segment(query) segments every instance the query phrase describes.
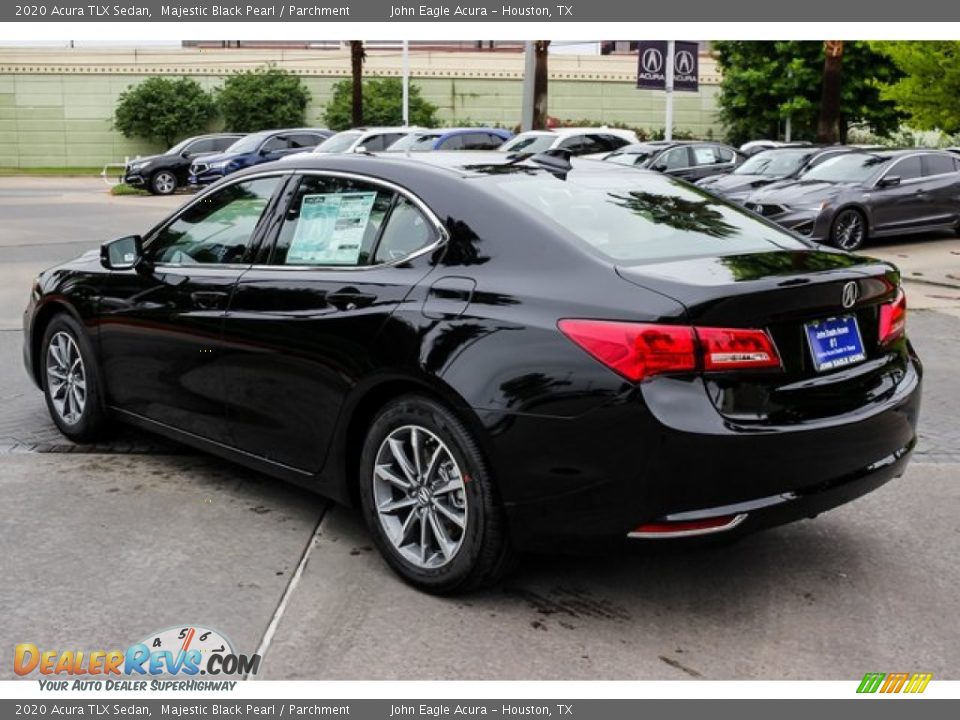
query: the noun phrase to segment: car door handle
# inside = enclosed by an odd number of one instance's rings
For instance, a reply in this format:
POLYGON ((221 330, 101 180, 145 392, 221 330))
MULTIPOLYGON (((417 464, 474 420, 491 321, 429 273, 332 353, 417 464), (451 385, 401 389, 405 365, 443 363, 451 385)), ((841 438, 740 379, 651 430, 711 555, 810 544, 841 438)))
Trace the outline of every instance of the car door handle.
POLYGON ((228 292, 216 291, 196 291, 191 293, 190 297, 196 307, 205 310, 216 310, 224 308, 228 296, 228 292))
POLYGON ((326 297, 327 303, 341 310, 352 310, 373 304, 377 299, 376 295, 362 292, 354 288, 346 288, 330 293, 326 297))

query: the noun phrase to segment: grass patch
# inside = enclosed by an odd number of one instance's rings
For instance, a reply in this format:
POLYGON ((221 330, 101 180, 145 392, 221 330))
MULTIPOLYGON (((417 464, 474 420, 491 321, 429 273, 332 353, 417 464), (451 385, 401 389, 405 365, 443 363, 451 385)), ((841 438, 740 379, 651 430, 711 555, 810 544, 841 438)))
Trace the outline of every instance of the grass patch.
POLYGON ((36 167, 32 168, 12 167, 0 167, 0 176, 49 176, 72 177, 82 177, 99 176, 103 168, 63 167, 36 167))
POLYGON ((144 196, 149 195, 148 191, 125 184, 120 184, 111 186, 110 193, 115 196, 126 196, 135 195, 144 196))

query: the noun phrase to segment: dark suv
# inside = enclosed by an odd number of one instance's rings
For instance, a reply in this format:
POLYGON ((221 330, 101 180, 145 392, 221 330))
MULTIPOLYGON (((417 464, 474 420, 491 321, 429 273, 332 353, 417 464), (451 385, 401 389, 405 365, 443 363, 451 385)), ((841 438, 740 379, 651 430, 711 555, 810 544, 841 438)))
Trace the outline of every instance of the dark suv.
POLYGON ((179 187, 187 184, 188 171, 192 162, 198 158, 222 152, 244 136, 238 133, 223 133, 197 136, 185 139, 162 154, 137 158, 126 165, 123 180, 125 184, 148 190, 153 194, 164 195, 172 194, 179 187))
POLYGON ((314 128, 295 128, 263 131, 251 134, 239 140, 221 153, 203 158, 191 164, 188 180, 190 184, 206 185, 240 169, 279 159, 287 155, 311 150, 335 133, 331 130, 314 128))

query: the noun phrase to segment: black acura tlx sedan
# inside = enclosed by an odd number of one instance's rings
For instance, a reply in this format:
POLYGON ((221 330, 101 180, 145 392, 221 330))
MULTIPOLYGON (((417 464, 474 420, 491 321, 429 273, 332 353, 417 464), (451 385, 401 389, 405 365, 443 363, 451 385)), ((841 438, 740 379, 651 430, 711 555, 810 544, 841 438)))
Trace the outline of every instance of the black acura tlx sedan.
POLYGON ((54 423, 70 438, 86 442, 102 434, 110 418, 131 423, 359 506, 386 561, 407 581, 430 592, 453 593, 494 581, 517 552, 712 534, 732 536, 821 513, 901 476, 916 439, 922 368, 905 334, 906 307, 897 269, 885 262, 820 248, 698 188, 661 174, 565 156, 438 152, 418 157, 353 155, 310 157, 243 170, 206 190, 143 236, 126 236, 38 276, 24 318, 26 368, 43 391, 54 423))

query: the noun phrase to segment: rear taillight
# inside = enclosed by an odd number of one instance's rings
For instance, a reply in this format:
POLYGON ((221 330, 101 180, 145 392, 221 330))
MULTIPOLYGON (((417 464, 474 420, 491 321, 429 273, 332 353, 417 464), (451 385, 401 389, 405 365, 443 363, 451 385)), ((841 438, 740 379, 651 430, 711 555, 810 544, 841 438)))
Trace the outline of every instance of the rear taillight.
POLYGON ((709 328, 610 321, 569 319, 559 321, 559 328, 570 339, 605 365, 632 381, 636 382, 657 374, 672 372, 709 371, 723 371, 780 367, 780 360, 772 341, 765 331, 753 329, 709 328))
POLYGON ((665 372, 679 372, 696 370, 697 364, 695 335, 692 327, 608 321, 578 320, 559 321, 559 328, 570 339, 605 365, 633 381, 665 372))
POLYGON ((880 345, 888 344, 900 338, 905 334, 906 313, 907 309, 905 293, 902 288, 898 288, 897 294, 893 300, 880 306, 879 317, 879 329, 878 336, 880 345))
POLYGON ((752 329, 703 328, 696 328, 703 354, 703 370, 708 371, 720 371, 734 369, 771 368, 780 366, 780 360, 772 341, 764 330, 752 329))

